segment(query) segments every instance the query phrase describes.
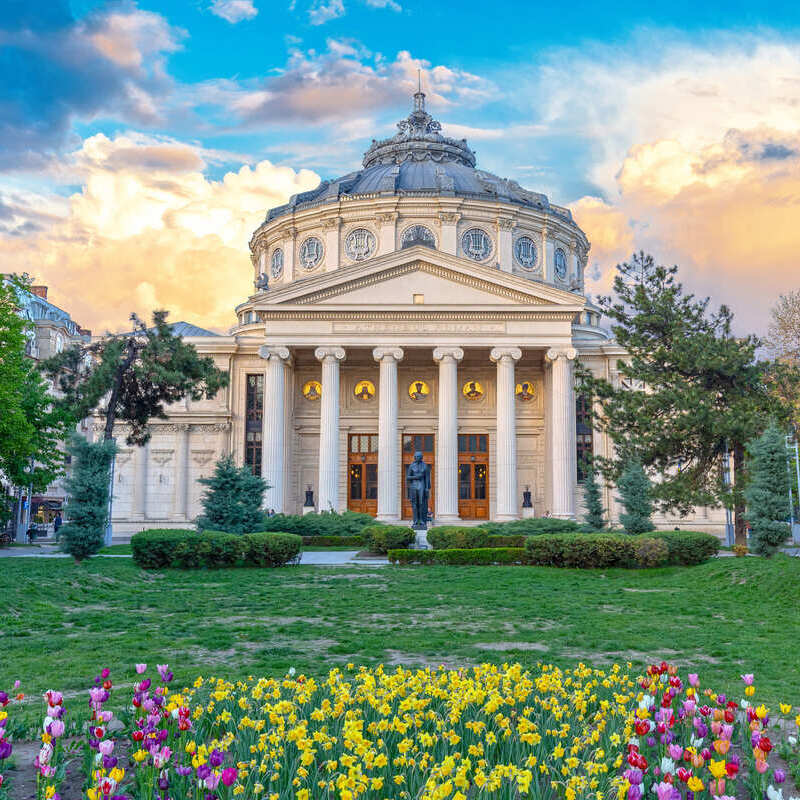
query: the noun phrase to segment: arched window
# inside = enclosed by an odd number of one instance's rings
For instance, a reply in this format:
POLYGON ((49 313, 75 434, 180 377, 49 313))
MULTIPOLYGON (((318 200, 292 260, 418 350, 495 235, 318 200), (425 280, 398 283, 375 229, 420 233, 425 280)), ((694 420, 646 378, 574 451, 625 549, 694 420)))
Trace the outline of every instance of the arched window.
POLYGON ((587 477, 587 466, 593 454, 593 437, 591 399, 588 395, 576 395, 576 444, 577 466, 577 480, 582 483, 587 477))

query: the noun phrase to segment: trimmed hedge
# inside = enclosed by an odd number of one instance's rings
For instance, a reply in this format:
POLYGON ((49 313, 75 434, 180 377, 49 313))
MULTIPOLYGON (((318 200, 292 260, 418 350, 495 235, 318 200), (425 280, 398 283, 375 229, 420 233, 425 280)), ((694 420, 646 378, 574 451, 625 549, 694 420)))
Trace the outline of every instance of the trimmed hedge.
POLYGON ((364 535, 360 534, 348 536, 302 536, 302 545, 307 546, 329 547, 352 546, 356 548, 363 546, 365 543, 364 535))
POLYGON ((695 531, 674 530, 676 531, 653 531, 646 534, 648 538, 661 540, 666 543, 668 551, 668 565, 687 566, 701 563, 716 555, 720 548, 720 540, 711 534, 695 531))
POLYGON ((408 547, 415 539, 415 532, 406 526, 380 525, 372 525, 363 529, 362 534, 366 544, 371 552, 379 554, 385 554, 390 550, 408 547))
POLYGON ((504 535, 530 535, 572 533, 578 533, 583 531, 584 527, 575 521, 548 517, 524 519, 501 523, 489 521, 478 526, 491 534, 504 535))
POLYGON ((498 547, 494 548, 424 550, 405 550, 397 549, 388 551, 388 558, 392 563, 403 564, 471 565, 513 565, 526 563, 526 554, 524 548, 498 547))
POLYGON ((375 520, 371 515, 347 511, 340 514, 336 512, 311 513, 304 515, 293 515, 279 514, 271 516, 264 516, 263 525, 263 530, 273 532, 282 532, 291 533, 303 536, 348 536, 360 534, 365 527, 375 525, 375 520))
POLYGON ((460 526, 442 526, 430 529, 427 533, 427 539, 433 549, 464 549, 510 547, 523 547, 527 538, 524 534, 508 535, 499 535, 491 534, 481 526, 474 527, 460 526))
POLYGON ((178 568, 183 569, 240 567, 251 566, 282 566, 298 556, 302 542, 299 536, 288 534, 265 532, 240 535, 213 531, 198 532, 178 529, 152 529, 135 534, 130 540, 135 564, 145 569, 178 568))

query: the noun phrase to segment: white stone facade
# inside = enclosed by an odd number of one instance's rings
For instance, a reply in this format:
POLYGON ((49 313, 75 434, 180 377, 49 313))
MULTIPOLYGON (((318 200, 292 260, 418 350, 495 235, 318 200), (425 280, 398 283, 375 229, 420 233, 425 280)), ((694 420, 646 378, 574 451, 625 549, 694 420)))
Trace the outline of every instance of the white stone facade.
MULTIPOLYGON (((200 478, 211 474, 215 460, 225 453, 260 470, 269 485, 265 508, 300 514, 307 489, 313 490, 317 510, 362 510, 390 523, 409 516, 402 489, 405 465, 419 444, 433 470, 431 509, 435 523, 517 519, 523 515, 523 492, 530 490, 534 516, 577 517, 583 496, 577 478, 574 366, 578 358, 592 370, 615 381, 617 359, 625 355, 599 326, 599 314, 582 293, 589 243, 567 210, 550 204, 546 198, 474 168, 474 156, 465 143, 443 137, 417 95, 414 111, 394 138, 373 144, 365 158, 365 169, 319 187, 274 210, 252 236, 251 254, 257 291, 236 309, 238 322, 228 335, 186 338, 230 373, 230 386, 209 401, 185 402, 151 425, 152 439, 145 448, 123 448, 116 462, 114 532, 119 539, 145 527, 189 526, 200 511, 200 478), (254 412, 253 393, 258 384, 264 411, 254 412)), ((722 532, 721 514, 702 512, 679 525, 722 532)), ((610 454, 610 443, 594 432, 593 452, 610 454)), ((605 490, 606 507, 617 517, 614 492, 605 490)))

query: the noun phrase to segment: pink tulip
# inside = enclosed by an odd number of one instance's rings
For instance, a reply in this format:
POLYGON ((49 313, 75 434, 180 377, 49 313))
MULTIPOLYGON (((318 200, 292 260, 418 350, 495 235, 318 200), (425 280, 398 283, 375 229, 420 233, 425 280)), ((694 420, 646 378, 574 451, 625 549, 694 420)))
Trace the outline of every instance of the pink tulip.
POLYGON ((688 678, 689 682, 692 687, 699 687, 699 678, 698 674, 694 673, 689 673, 688 678))
POLYGON ((59 737, 63 735, 65 730, 64 722, 59 719, 56 719, 50 724, 49 729, 49 733, 54 739, 59 737))
POLYGON ((755 765, 757 771, 761 774, 767 771, 768 765, 766 761, 762 759, 757 759, 755 765))
POLYGON ((662 782, 656 785, 657 796, 658 800, 671 800, 673 793, 673 787, 671 783, 666 782, 662 782))
POLYGON ((670 756, 674 761, 678 761, 682 758, 683 754, 683 750, 682 746, 675 744, 670 744, 668 749, 670 756))
POLYGON ((238 774, 237 769, 233 767, 228 767, 222 770, 221 779, 223 784, 227 787, 231 786, 236 779, 238 774))
POLYGON ((711 725, 711 729, 715 736, 719 736, 722 728, 720 721, 714 721, 711 725))
POLYGON ((146 663, 138 663, 135 665, 135 669, 138 674, 142 674, 146 671, 147 667, 146 663))
POLYGON ((110 756, 113 751, 114 747, 114 742, 111 740, 103 740, 98 744, 98 749, 101 754, 105 756, 110 756))
POLYGON ((221 775, 215 772, 211 772, 206 778, 204 782, 206 786, 209 790, 214 791, 217 787, 220 781, 221 775))
POLYGON ((750 673, 746 674, 742 674, 741 677, 745 685, 749 686, 753 684, 754 678, 754 674, 750 673))
POLYGON ((721 731, 721 738, 728 740, 731 740, 733 733, 733 725, 727 724, 723 724, 721 731))

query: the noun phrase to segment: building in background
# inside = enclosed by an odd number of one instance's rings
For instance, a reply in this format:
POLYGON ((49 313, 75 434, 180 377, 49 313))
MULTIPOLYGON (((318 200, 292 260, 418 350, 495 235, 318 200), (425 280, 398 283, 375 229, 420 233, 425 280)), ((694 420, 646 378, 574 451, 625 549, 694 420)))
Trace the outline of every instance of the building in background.
MULTIPOLYGON (((579 460, 593 453, 611 454, 611 442, 590 428, 586 399, 574 396, 575 358, 618 384, 617 361, 624 354, 601 325, 600 312, 584 295, 584 275, 590 244, 568 210, 515 182, 479 169, 466 140, 447 137, 425 108, 425 94, 417 92, 412 112, 392 138, 370 144, 361 169, 294 196, 287 205, 270 210, 249 244, 256 291, 236 308, 236 323, 227 335, 187 334, 187 340, 231 374, 230 386, 213 399, 178 403, 164 420, 152 420, 152 440, 143 448, 120 447, 115 476, 114 531, 120 539, 146 527, 187 526, 199 513, 202 488, 198 481, 212 472, 216 460, 227 452, 267 480, 267 509, 298 514, 310 492, 317 510, 361 511, 391 523, 411 519, 404 484, 405 467, 419 450, 432 470, 431 511, 436 522, 511 520, 527 515, 576 518, 583 498, 579 460)), ((722 533, 722 516, 701 509, 683 524, 722 533)), ((604 502, 613 519, 618 514, 615 492, 607 487, 604 502)))

